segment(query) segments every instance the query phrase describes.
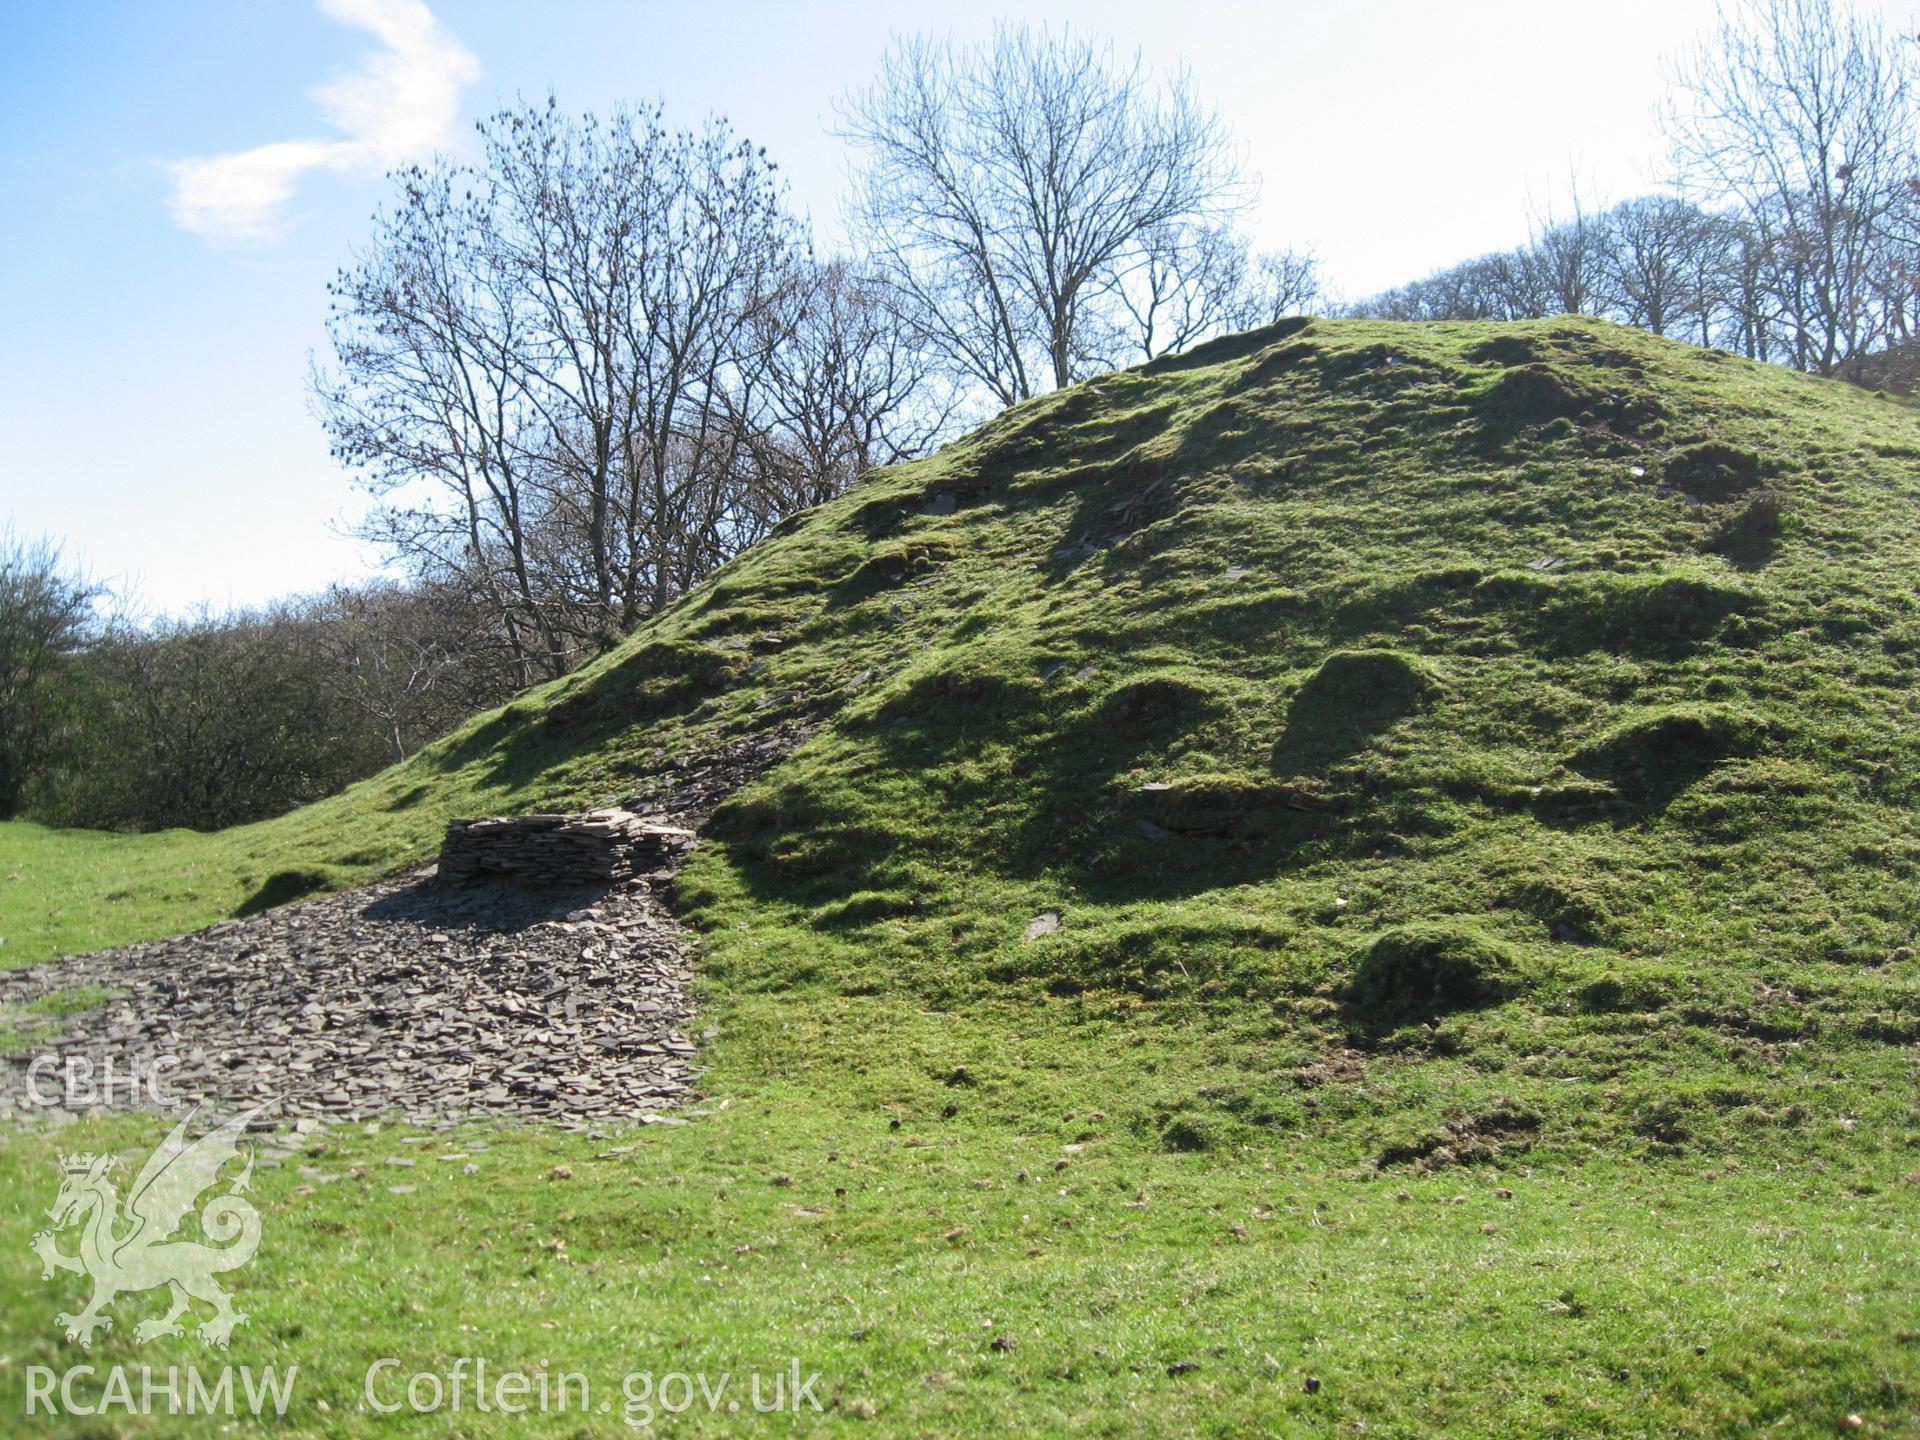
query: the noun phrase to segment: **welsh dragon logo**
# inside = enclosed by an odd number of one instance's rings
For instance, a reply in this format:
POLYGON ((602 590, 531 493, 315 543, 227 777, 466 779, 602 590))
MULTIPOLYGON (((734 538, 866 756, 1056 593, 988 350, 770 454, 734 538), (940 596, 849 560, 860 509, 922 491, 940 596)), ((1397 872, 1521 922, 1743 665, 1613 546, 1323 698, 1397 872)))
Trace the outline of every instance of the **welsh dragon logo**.
POLYGON ((241 1114, 196 1140, 187 1140, 188 1113, 145 1162, 123 1201, 111 1173, 119 1163, 113 1155, 77 1154, 61 1157, 63 1183, 49 1214, 51 1228, 35 1235, 30 1246, 43 1262, 43 1279, 60 1269, 87 1275, 95 1285, 90 1301, 78 1315, 62 1313, 55 1318, 70 1340, 89 1347, 96 1331, 110 1329, 113 1319, 102 1312, 118 1295, 168 1286, 172 1302, 166 1316, 144 1320, 134 1329, 137 1342, 184 1334, 182 1321, 197 1298, 215 1311, 195 1328, 202 1339, 225 1347, 235 1326, 248 1320, 213 1277, 246 1265, 257 1249, 261 1226, 258 1211, 243 1197, 250 1180, 253 1156, 199 1212, 200 1231, 209 1243, 174 1237, 202 1194, 219 1183, 220 1169, 241 1153, 237 1140, 264 1105, 241 1114), (78 1253, 68 1254, 58 1249, 58 1233, 80 1225, 78 1253))

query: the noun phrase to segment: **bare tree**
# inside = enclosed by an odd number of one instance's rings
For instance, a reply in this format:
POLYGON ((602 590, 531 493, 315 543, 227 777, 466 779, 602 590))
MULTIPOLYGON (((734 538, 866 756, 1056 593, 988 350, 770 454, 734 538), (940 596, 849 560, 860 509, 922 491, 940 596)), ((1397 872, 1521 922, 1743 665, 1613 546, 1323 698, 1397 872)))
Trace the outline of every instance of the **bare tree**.
POLYGON ((742 402, 735 422, 753 449, 765 526, 789 513, 824 502, 870 470, 922 454, 946 428, 955 406, 953 386, 891 308, 892 293, 884 283, 842 260, 794 265, 783 288, 761 312, 763 362, 742 402))
POLYGON ((716 451, 708 431, 728 423, 728 389, 739 367, 757 360, 757 318, 794 262, 796 233, 765 155, 715 121, 696 133, 668 134, 657 110, 569 121, 550 102, 544 111, 505 112, 487 123, 488 169, 499 185, 510 222, 503 235, 534 299, 551 362, 532 373, 564 480, 557 493, 574 504, 592 575, 590 603, 622 631, 664 604, 705 567, 675 555, 701 527, 688 519, 705 514, 713 477, 679 467, 702 464, 716 451))
POLYGON ((673 599, 745 542, 743 438, 732 432, 742 392, 765 361, 767 331, 759 320, 796 262, 797 226, 785 213, 771 162, 717 119, 696 132, 669 132, 657 109, 572 118, 551 102, 506 110, 479 124, 484 160, 475 168, 443 162, 401 175, 398 203, 376 217, 374 244, 336 279, 330 328, 337 366, 314 380, 317 407, 341 459, 359 470, 380 500, 368 533, 424 572, 459 574, 497 609, 525 679, 555 673, 673 599))
POLYGON ((1889 344, 1906 348, 1920 326, 1920 157, 1915 158, 1911 172, 1899 187, 1881 232, 1881 258, 1874 268, 1889 344))
POLYGON ((1876 277, 1886 270, 1882 249, 1905 184, 1913 172, 1912 58, 1882 25, 1832 0, 1748 0, 1722 14, 1718 34, 1678 67, 1668 130, 1682 178, 1704 195, 1729 197, 1745 210, 1768 275, 1765 284, 1777 304, 1787 358, 1804 368, 1831 375, 1886 336, 1876 277))
POLYGON ((1670 194, 1628 200, 1600 215, 1590 215, 1577 205, 1574 220, 1545 226, 1525 247, 1467 261, 1349 307, 1352 314, 1412 320, 1512 320, 1575 312, 1594 314, 1705 344, 1724 343, 1764 359, 1769 335, 1767 289, 1776 280, 1765 239, 1744 221, 1713 214, 1670 194))
POLYGON ((1724 223, 1680 197, 1656 195, 1629 200, 1615 207, 1610 216, 1609 243, 1605 256, 1607 289, 1611 306, 1626 323, 1644 327, 1660 335, 1683 334, 1709 344, 1716 276, 1722 269, 1727 230, 1724 223))
POLYGON ((1121 330, 1122 347, 1150 360, 1220 334, 1262 326, 1304 312, 1321 297, 1318 262, 1311 253, 1288 251, 1252 255, 1247 241, 1224 223, 1168 227, 1144 237, 1141 258, 1124 279, 1118 293, 1127 320, 1121 330))
POLYGON ((516 677, 496 619, 454 580, 439 580, 407 586, 385 581, 354 587, 336 585, 308 601, 287 603, 306 623, 315 667, 332 677, 335 688, 377 728, 389 759, 396 763, 478 711, 506 701, 514 690, 516 677))
POLYGON ((1612 244, 1610 216, 1591 214, 1576 183, 1570 190, 1572 217, 1560 220, 1549 211, 1515 261, 1526 276, 1531 308, 1543 314, 1598 314, 1604 303, 1608 253, 1612 244))
POLYGON ((397 205, 375 215, 373 245, 332 282, 329 327, 337 369, 313 375, 315 405, 340 461, 360 471, 369 490, 383 502, 367 519, 362 533, 415 569, 451 571, 466 576, 502 621, 523 683, 565 669, 567 657, 550 601, 529 558, 526 539, 542 500, 527 439, 541 420, 530 392, 530 371, 541 349, 521 280, 497 242, 488 187, 449 164, 399 174, 397 205))
POLYGON ((30 780, 45 760, 58 731, 61 671, 86 637, 93 605, 101 592, 93 582, 66 567, 60 546, 47 539, 28 540, 9 527, 0 532, 0 819, 11 819, 19 812, 30 780))
MULTIPOLYGON (((1141 235, 1139 258, 1115 292, 1127 322, 1119 335, 1118 352, 1132 351, 1147 360, 1185 348, 1205 337, 1231 327, 1250 306, 1248 298, 1250 260, 1248 243, 1225 224, 1167 224, 1141 235)), ((1113 362, 1122 363, 1117 352, 1113 362)))
POLYGON ((1319 258, 1312 252, 1290 251, 1266 252, 1258 256, 1241 298, 1237 313, 1231 317, 1233 329, 1274 323, 1282 319, 1305 313, 1326 299, 1326 295, 1321 279, 1319 258))
POLYGON ((1240 195, 1237 170, 1222 122, 1195 99, 1183 74, 1156 85, 1138 57, 1117 62, 1111 46, 1076 35, 1002 26, 985 47, 961 50, 918 37, 890 51, 877 82, 845 107, 844 134, 867 155, 850 214, 856 234, 926 344, 1005 405, 1104 367, 1122 317, 1124 279, 1168 232, 1225 217, 1240 195))
POLYGON ((1362 317, 1423 321, 1528 319, 1554 313, 1554 302, 1540 268, 1528 250, 1520 250, 1483 256, 1451 266, 1407 285, 1352 303, 1347 312, 1362 317))

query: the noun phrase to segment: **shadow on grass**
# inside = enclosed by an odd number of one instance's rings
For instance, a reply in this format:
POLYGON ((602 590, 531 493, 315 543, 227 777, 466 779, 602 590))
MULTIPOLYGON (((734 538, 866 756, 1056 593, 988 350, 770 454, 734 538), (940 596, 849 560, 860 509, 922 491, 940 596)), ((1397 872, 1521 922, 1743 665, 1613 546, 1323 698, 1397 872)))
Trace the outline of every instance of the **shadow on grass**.
POLYGON ((334 882, 328 874, 317 870, 290 869, 277 872, 270 877, 233 912, 238 917, 250 917, 329 889, 334 882))

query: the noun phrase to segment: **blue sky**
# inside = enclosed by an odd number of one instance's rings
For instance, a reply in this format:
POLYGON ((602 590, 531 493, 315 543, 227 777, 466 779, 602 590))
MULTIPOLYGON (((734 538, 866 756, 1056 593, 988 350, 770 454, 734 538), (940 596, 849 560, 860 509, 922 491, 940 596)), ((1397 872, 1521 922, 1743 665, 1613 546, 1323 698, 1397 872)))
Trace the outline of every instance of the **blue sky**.
POLYGON ((104 579, 133 584, 157 608, 251 602, 365 571, 371 556, 335 533, 363 504, 306 408, 307 356, 324 348, 325 281, 365 237, 387 165, 438 148, 465 150, 472 120, 514 95, 555 93, 572 110, 657 98, 682 122, 717 111, 770 151, 831 249, 848 156, 829 130, 836 98, 869 79, 893 34, 918 29, 975 39, 1000 15, 1102 31, 1157 63, 1182 62, 1233 127, 1263 185, 1251 225, 1264 245, 1316 248, 1341 291, 1365 294, 1468 254, 1515 243, 1575 168, 1590 198, 1613 199, 1647 188, 1658 173, 1662 60, 1712 23, 1712 0, 1615 0, 1606 4, 1279 0, 1255 4, 1127 0, 986 8, 974 3, 739 4, 658 0, 167 0, 166 4, 0 0, 0 518, 61 538, 104 579))

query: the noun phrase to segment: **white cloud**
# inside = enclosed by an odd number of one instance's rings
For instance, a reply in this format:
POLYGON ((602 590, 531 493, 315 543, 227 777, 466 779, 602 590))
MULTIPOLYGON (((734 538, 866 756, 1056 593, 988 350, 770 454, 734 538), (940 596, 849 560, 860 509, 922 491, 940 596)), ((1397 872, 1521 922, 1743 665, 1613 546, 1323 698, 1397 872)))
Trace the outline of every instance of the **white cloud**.
POLYGON ((313 91, 325 119, 345 137, 281 141, 226 155, 177 161, 168 166, 176 183, 169 207, 179 226, 210 239, 262 239, 274 235, 278 214, 304 174, 316 170, 372 174, 422 158, 448 141, 457 120, 462 89, 481 74, 478 61, 432 14, 421 0, 319 0, 319 9, 338 23, 371 31, 386 47, 367 56, 356 69, 313 91))

